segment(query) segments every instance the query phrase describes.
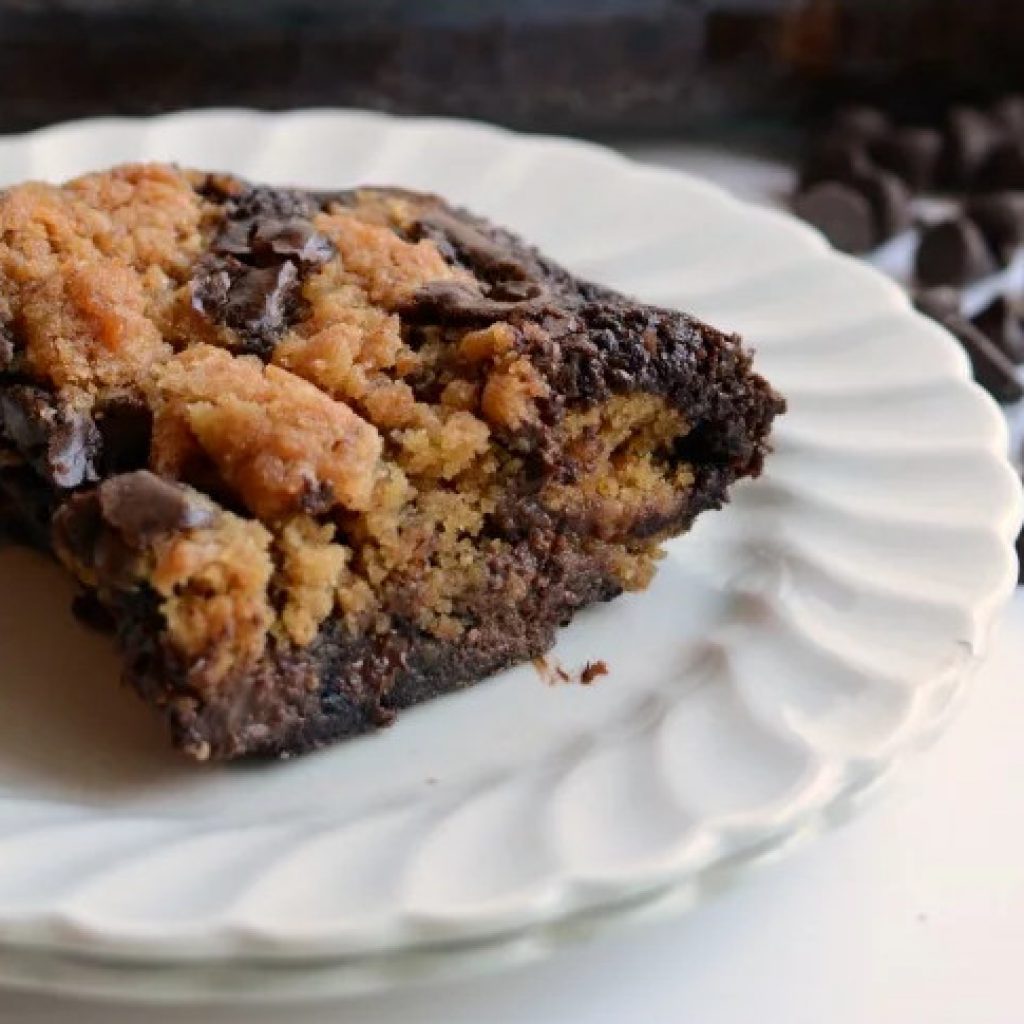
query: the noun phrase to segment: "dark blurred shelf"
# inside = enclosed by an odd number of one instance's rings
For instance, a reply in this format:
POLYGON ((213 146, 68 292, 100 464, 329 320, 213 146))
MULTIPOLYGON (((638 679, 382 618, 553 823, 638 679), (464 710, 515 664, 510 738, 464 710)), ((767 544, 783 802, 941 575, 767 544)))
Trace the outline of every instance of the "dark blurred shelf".
POLYGON ((482 117, 522 128, 610 135, 677 135, 725 125, 791 121, 849 97, 880 100, 918 118, 955 98, 981 98, 1023 84, 1024 5, 1015 0, 786 0, 402 0, 10 0, 0 3, 0 129, 13 130, 71 117, 111 113, 142 114, 194 106, 245 105, 272 108, 312 105, 353 105, 393 111, 482 117))

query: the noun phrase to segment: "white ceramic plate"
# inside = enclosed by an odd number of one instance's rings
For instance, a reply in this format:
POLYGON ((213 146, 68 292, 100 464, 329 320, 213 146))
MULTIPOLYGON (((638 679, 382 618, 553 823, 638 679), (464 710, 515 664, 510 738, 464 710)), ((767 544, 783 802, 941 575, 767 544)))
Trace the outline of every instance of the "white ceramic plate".
POLYGON ((264 994, 329 981, 331 992, 391 983, 411 972, 452 971, 510 961, 646 907, 692 902, 738 865, 813 829, 935 727, 974 666, 1017 574, 1011 543, 1021 519, 1019 484, 1005 458, 1005 424, 995 405, 970 382, 961 349, 939 328, 912 312, 900 290, 869 268, 832 253, 813 232, 780 214, 743 205, 696 178, 641 167, 596 146, 526 137, 472 124, 335 111, 279 115, 211 111, 142 121, 88 121, 0 141, 1 178, 59 178, 122 160, 159 159, 236 171, 256 180, 335 187, 370 181, 431 189, 509 225, 578 272, 653 302, 682 307, 747 336, 761 369, 790 400, 765 477, 737 488, 731 508, 706 517, 670 551, 651 590, 587 612, 562 634, 555 655, 567 667, 601 657, 611 673, 593 686, 546 685, 529 666, 403 715, 398 727, 289 764, 211 768, 178 761, 144 708, 116 687, 117 662, 106 641, 78 629, 68 614, 69 588, 56 568, 21 550, 0 553, 0 933, 3 980, 22 983, 43 962, 51 985, 112 988, 147 975, 123 970, 173 964, 167 996, 206 989, 264 994))

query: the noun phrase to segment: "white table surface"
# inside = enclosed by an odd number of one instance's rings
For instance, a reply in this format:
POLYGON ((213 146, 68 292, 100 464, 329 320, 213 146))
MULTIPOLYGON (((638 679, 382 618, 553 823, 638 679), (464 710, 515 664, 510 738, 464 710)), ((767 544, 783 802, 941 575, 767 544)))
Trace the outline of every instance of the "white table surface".
MULTIPOLYGON (((284 1024, 434 1024, 748 1024, 1024 1024, 1024 590, 1017 595, 992 643, 990 655, 954 722, 933 747, 905 764, 883 792, 857 818, 786 857, 742 878, 738 884, 684 918, 609 936, 524 969, 467 982, 425 987, 319 1007, 165 1010, 0 994, 0 1024, 284 1024)), ((777 175, 752 176, 740 161, 728 167, 663 148, 642 151, 647 158, 714 171, 716 179, 750 195, 781 183, 777 175)))

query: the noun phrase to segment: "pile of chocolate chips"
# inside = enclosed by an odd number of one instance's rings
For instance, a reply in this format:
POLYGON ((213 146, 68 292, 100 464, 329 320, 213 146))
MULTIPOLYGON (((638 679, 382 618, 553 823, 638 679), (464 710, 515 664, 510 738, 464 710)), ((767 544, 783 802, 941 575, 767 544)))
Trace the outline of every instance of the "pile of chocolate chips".
MULTIPOLYGON (((976 381, 1001 403, 1012 404, 1024 398, 1018 367, 1024 364, 1024 296, 1008 294, 1005 288, 972 316, 965 315, 962 289, 1007 269, 1024 243, 1024 96, 1007 96, 987 109, 959 106, 949 110, 940 126, 897 125, 879 108, 856 107, 839 110, 825 127, 812 135, 804 156, 792 205, 794 212, 821 230, 838 249, 861 256, 914 226, 919 238, 913 256, 912 287, 916 309, 945 326, 962 344, 970 360, 976 381)), ((1024 563, 1024 532, 1018 540, 1018 554, 1024 563)))

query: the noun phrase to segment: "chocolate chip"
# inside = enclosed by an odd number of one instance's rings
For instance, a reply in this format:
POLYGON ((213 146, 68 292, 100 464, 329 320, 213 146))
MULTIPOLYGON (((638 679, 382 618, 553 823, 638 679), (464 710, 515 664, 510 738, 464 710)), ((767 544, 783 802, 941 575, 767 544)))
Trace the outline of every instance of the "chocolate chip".
POLYGON ((800 184, 802 188, 827 181, 846 183, 857 176, 871 172, 872 164, 864 143, 859 139, 851 139, 844 136, 829 135, 817 140, 805 155, 800 176, 800 184))
POLYGON ((1003 190, 1024 190, 1024 138, 999 142, 989 153, 979 167, 972 182, 973 189, 982 192, 989 192, 1003 190))
POLYGON ((876 243, 886 240, 909 228, 912 222, 911 197, 906 185, 894 174, 881 170, 876 170, 858 176, 851 184, 868 200, 874 214, 876 229, 876 243))
POLYGON ((877 240, 876 216, 870 202, 862 193, 847 185, 835 182, 822 182, 795 196, 792 202, 792 209, 797 215, 820 230, 836 248, 848 253, 861 254, 873 248, 877 240))
POLYGON ((100 449, 100 435, 89 414, 62 403, 42 389, 26 385, 13 385, 0 392, 0 429, 3 435, 42 476, 57 487, 72 488, 96 479, 95 461, 100 449))
POLYGON ((965 189, 971 186, 978 170, 1002 136, 999 126, 989 117, 977 110, 966 107, 955 107, 948 113, 945 127, 943 149, 939 162, 939 176, 942 183, 954 188, 965 189))
POLYGON ((898 128, 883 136, 872 146, 871 153, 879 166, 896 174, 913 192, 921 192, 930 188, 934 183, 937 166, 943 143, 942 136, 937 130, 923 127, 898 128))
POLYGON ((1009 358, 970 321, 959 314, 935 317, 962 345, 969 358, 975 380, 1001 403, 1013 403, 1024 397, 1024 389, 1018 379, 1016 370, 1009 358))
POLYGON ((1005 296, 998 296, 972 319, 972 323, 998 348, 1016 365, 1024 364, 1024 331, 1019 313, 1005 296))
POLYGON ((216 516, 214 505, 205 502, 181 485, 161 478, 145 469, 136 472, 113 477, 103 482, 98 489, 100 509, 104 520, 118 531, 124 541, 133 548, 144 548, 161 536, 174 532, 208 525, 216 516))
POLYGON ((995 267, 982 233, 972 221, 960 218, 941 221, 924 230, 915 260, 915 270, 918 281, 926 285, 963 285, 993 272, 995 267))
POLYGON ((843 135, 852 140, 857 139, 865 143, 871 143, 882 137, 890 129, 890 122, 887 116, 877 108, 864 105, 857 105, 843 108, 836 112, 831 121, 830 128, 833 133, 843 135))
POLYGON ((1010 262, 1016 250, 1024 240, 1024 192, 1001 192, 969 199, 964 208, 964 214, 977 225, 985 239, 990 251, 999 263, 1004 266, 1010 262))

